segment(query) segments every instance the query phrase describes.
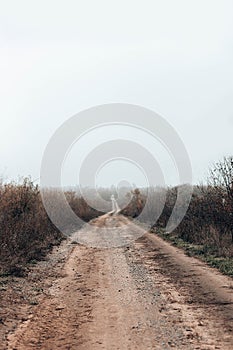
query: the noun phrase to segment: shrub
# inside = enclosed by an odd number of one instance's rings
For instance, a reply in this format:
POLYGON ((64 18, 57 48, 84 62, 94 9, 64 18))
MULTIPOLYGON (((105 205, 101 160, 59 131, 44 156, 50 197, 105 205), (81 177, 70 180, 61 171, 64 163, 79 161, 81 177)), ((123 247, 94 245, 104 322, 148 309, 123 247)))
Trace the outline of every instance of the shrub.
POLYGON ((23 184, 17 184, 13 183, 2 185, 0 188, 0 271, 3 272, 9 270, 16 269, 17 265, 22 265, 31 259, 40 257, 44 255, 47 248, 57 243, 62 239, 62 235, 56 228, 49 219, 43 206, 38 186, 36 186, 28 179, 24 179, 23 184))
MULTIPOLYGON (((22 274, 23 267, 28 261, 42 258, 53 245, 60 243, 64 236, 55 226, 49 218, 44 208, 40 191, 38 186, 33 184, 31 180, 27 178, 20 184, 14 183, 0 184, 0 273, 11 273, 18 276, 22 274)), ((64 211, 60 204, 60 192, 55 189, 48 189, 43 193, 53 209, 53 215, 56 220, 60 220, 61 227, 63 232, 70 233, 80 228, 80 220, 78 227, 64 211)), ((65 196, 73 212, 85 222, 97 217, 103 213, 90 207, 83 198, 74 191, 66 191, 65 196)))

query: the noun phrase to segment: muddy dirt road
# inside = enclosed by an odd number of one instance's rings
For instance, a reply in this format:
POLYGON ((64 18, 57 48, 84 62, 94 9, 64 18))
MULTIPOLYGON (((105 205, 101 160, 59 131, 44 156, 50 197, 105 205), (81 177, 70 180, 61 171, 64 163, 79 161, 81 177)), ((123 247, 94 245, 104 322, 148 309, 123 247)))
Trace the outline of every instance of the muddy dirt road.
MULTIPOLYGON (((24 317, 18 317, 17 324, 5 326, 5 336, 2 349, 20 350, 41 349, 51 350, 60 349, 85 350, 106 349, 110 350, 137 349, 233 349, 233 280, 221 275, 198 260, 185 256, 179 249, 172 247, 154 234, 147 233, 132 244, 123 247, 106 249, 89 247, 75 243, 75 236, 65 241, 49 255, 45 267, 43 262, 34 267, 26 282, 34 288, 33 276, 41 274, 40 287, 43 291, 38 296, 38 304, 23 308, 24 317)), ((126 219, 120 215, 114 216, 105 215, 94 222, 93 227, 125 227, 126 219)), ((127 227, 127 232, 134 232, 140 229, 129 221, 127 227)))

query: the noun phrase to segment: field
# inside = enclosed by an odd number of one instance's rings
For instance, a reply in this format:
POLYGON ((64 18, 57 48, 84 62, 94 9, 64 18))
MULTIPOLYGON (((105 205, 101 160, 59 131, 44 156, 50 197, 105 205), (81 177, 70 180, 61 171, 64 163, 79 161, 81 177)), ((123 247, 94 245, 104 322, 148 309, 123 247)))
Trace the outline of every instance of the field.
POLYGON ((105 349, 223 349, 230 349, 233 342, 232 306, 233 302, 233 258, 231 199, 223 187, 212 184, 194 187, 190 204, 182 223, 170 234, 165 229, 177 197, 178 187, 168 188, 151 188, 150 204, 145 206, 149 189, 123 189, 129 203, 119 212, 111 212, 111 196, 113 192, 121 207, 123 203, 114 189, 100 189, 101 197, 107 201, 98 206, 98 197, 91 188, 82 190, 92 201, 93 209, 76 189, 65 189, 66 199, 75 214, 82 218, 82 224, 73 221, 61 211, 59 191, 55 189, 46 189, 46 197, 52 206, 57 221, 61 220, 63 234, 56 228, 49 218, 44 208, 40 189, 27 178, 20 183, 2 183, 0 187, 0 218, 1 222, 0 241, 0 297, 1 349, 105 349), (164 195, 166 200, 163 210, 157 223, 153 215, 159 208, 164 195), (149 233, 144 230, 144 223, 153 224, 149 233))

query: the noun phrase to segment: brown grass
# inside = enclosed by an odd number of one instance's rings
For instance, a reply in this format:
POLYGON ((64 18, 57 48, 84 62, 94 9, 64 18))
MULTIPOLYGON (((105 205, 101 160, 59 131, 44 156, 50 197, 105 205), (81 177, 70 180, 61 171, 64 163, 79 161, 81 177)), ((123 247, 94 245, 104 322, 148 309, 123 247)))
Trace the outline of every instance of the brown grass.
POLYGON ((19 274, 25 262, 42 257, 51 246, 60 242, 62 238, 62 234, 56 229, 47 216, 43 206, 39 190, 29 179, 25 179, 22 184, 11 183, 0 186, 0 269, 1 273, 12 273, 19 274))
MULTIPOLYGON (((64 236, 54 225, 50 220, 44 208, 39 188, 26 178, 19 184, 15 183, 3 184, 0 185, 0 274, 14 274, 19 276, 24 273, 25 264, 30 261, 43 258, 52 246, 60 243, 64 236)), ((87 221, 101 214, 101 213, 89 207, 85 201, 70 190, 66 194, 67 200, 75 213, 85 221, 87 221)), ((58 198, 55 190, 48 190, 48 195, 50 198, 51 202, 55 204, 55 214, 63 220, 64 231, 71 232, 74 228, 73 224, 69 220, 65 220, 58 202, 58 198)), ((75 227, 77 230, 79 227, 75 227)))
MULTIPOLYGON (((191 201, 189 207, 183 220, 174 232, 175 235, 187 242, 202 245, 211 254, 224 257, 233 257, 233 246, 232 242, 233 232, 233 226, 232 209, 227 206, 223 202, 224 195, 219 188, 212 186, 195 186, 191 201)), ((172 188, 168 191, 166 204, 162 214, 156 226, 161 228, 165 227, 172 211, 173 206, 176 199, 176 195, 177 189, 172 188)))
MULTIPOLYGON (((229 258, 233 257, 233 200, 230 200, 229 197, 222 187, 210 185, 208 186, 195 186, 189 207, 183 220, 172 234, 175 238, 180 238, 185 242, 202 245, 207 253, 219 257, 229 258)), ((132 198, 128 206, 120 212, 126 216, 137 217, 143 211, 143 220, 148 223, 152 223, 154 228, 165 229, 174 207, 177 197, 178 187, 168 188, 169 189, 155 188, 148 189, 152 195, 150 200, 150 204, 144 211, 144 207, 147 200, 146 189, 135 190, 131 192, 132 198), (166 190, 166 200, 164 208, 161 215, 156 223, 154 215, 156 207, 160 207, 164 192, 166 190)), ((185 204, 185 198, 178 203, 181 208, 185 204)), ((185 190, 186 186, 183 186, 182 190, 185 190)))

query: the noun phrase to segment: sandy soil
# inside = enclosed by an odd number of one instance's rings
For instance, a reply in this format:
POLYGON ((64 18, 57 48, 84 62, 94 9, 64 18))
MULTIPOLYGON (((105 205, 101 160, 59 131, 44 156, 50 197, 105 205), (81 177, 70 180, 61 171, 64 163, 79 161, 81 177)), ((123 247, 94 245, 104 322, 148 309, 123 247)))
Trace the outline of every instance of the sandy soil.
MULTIPOLYGON (((106 349, 182 349, 233 349, 233 280, 208 267, 199 260, 185 256, 182 251, 169 245, 154 234, 146 233, 135 242, 124 247, 112 248, 96 248, 74 243, 75 236, 64 242, 49 255, 46 261, 41 262, 32 268, 27 278, 8 281, 1 292, 2 299, 1 322, 2 349, 20 350, 25 349, 75 349, 85 350, 106 349)), ((125 227, 126 219, 119 215, 100 218, 93 223, 94 228, 105 226, 107 222, 108 227, 125 227)), ((139 228, 128 220, 127 230, 136 235, 139 228)))

